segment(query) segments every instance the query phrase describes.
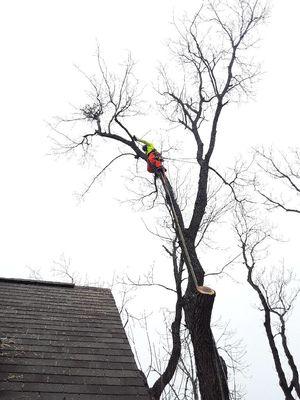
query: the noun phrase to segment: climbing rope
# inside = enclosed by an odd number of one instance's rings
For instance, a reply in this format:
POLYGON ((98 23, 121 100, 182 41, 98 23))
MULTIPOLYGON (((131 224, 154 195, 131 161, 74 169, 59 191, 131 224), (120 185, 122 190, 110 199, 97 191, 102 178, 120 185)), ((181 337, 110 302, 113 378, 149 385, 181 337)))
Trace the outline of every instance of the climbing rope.
POLYGON ((164 173, 163 171, 160 175, 161 180, 166 193, 168 195, 172 212, 173 216, 173 219, 175 223, 184 252, 188 269, 191 275, 196 288, 198 290, 199 285, 198 284, 197 278, 194 271, 190 257, 182 231, 178 219, 174 206, 172 199, 164 173))
POLYGON ((178 162, 194 164, 198 164, 198 162, 194 160, 196 159, 194 158, 180 158, 176 159, 174 158, 164 157, 164 160, 166 160, 178 162), (195 161, 192 161, 193 160, 195 161))

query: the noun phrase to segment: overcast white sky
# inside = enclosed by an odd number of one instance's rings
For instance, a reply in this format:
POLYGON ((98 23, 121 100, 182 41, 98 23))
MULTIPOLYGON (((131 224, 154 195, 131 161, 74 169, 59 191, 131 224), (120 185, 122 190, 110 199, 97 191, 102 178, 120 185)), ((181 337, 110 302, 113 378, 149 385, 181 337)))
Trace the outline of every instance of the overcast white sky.
MULTIPOLYGON (((127 172, 116 169, 80 204, 73 193, 80 192, 91 176, 89 166, 80 166, 76 160, 57 159, 47 155, 51 151, 50 130, 46 122, 56 115, 65 115, 71 104, 81 105, 87 85, 74 66, 76 64, 89 73, 95 70, 95 49, 97 41, 102 45, 106 60, 118 63, 129 49, 137 62, 138 75, 148 86, 155 79, 158 62, 166 56, 165 40, 174 33, 171 23, 173 13, 179 17, 184 11, 193 12, 200 3, 192 0, 187 5, 178 0, 150 1, 133 0, 123 1, 20 1, 12 0, 0 4, 0 30, 1 52, 0 75, 0 132, 1 136, 0 155, 1 186, 0 207, 0 276, 28 278, 27 266, 40 269, 44 277, 48 279, 53 260, 58 260, 62 253, 71 258, 73 267, 83 275, 87 273, 91 279, 109 279, 114 272, 121 273, 126 269, 137 273, 155 262, 166 280, 169 274, 159 241, 146 232, 142 218, 149 222, 149 214, 134 211, 126 204, 119 203, 127 196, 123 177, 127 172), (148 255, 151 246, 153 256, 148 255)), ((219 165, 227 165, 241 152, 247 151, 251 146, 262 143, 282 148, 299 145, 299 97, 300 87, 299 26, 300 0, 275 1, 269 24, 263 29, 261 47, 257 54, 262 61, 265 74, 257 87, 255 100, 231 109, 224 118, 216 156, 219 165)), ((255 300, 248 288, 231 286, 230 293, 219 283, 217 293, 228 296, 228 304, 234 304, 239 295, 241 305, 234 315, 216 301, 216 312, 231 320, 239 336, 244 337, 248 350, 248 361, 251 365, 246 383, 248 391, 248 400, 255 400, 258 396, 267 400, 281 398, 274 373, 264 371, 273 369, 270 358, 264 356, 268 352, 257 312, 252 307, 255 300)), ((291 242, 286 249, 288 261, 298 267, 296 253, 296 223, 289 217, 286 225, 292 227, 291 242)), ((135 127, 143 134, 150 130, 149 139, 157 126, 144 126, 142 119, 135 127)), ((293 343, 295 348, 300 326, 294 323, 293 343)), ((157 303, 152 308, 158 309, 165 304, 157 303)))

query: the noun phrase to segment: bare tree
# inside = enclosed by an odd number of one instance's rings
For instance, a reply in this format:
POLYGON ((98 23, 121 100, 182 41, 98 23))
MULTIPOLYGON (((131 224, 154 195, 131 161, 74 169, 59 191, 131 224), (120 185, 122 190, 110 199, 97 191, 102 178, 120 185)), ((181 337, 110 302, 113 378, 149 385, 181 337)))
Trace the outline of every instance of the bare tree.
POLYGON ((267 242, 272 238, 270 232, 261 224, 243 207, 239 207, 239 211, 236 213, 237 221, 236 219, 235 229, 240 245, 244 264, 247 270, 247 280, 252 289, 257 293, 260 304, 259 308, 264 314, 264 325, 269 345, 271 351, 281 390, 284 394, 286 400, 290 400, 295 399, 294 392, 298 397, 300 396, 299 375, 297 367, 289 345, 286 330, 287 319, 294 305, 300 289, 295 284, 295 278, 294 274, 283 267, 268 274, 265 267, 266 259, 267 242), (260 268, 260 264, 264 265, 263 269, 260 268), (284 366, 286 361, 288 366, 284 366), (291 378, 289 382, 289 375, 291 378))
MULTIPOLYGON (((162 97, 161 105, 163 113, 169 122, 181 127, 194 141, 195 162, 197 166, 196 177, 194 184, 195 196, 189 202, 190 213, 183 214, 178 197, 170 180, 166 178, 162 189, 167 209, 170 213, 174 230, 179 239, 180 255, 188 271, 188 283, 184 296, 179 295, 185 314, 185 321, 191 337, 200 392, 203 400, 222 400, 229 399, 229 391, 223 362, 219 354, 211 329, 211 317, 215 296, 214 291, 199 294, 198 287, 204 285, 205 271, 200 261, 197 246, 208 204, 209 178, 210 167, 211 159, 215 148, 220 118, 226 106, 232 101, 238 101, 241 96, 252 94, 252 85, 259 73, 259 67, 253 63, 250 50, 257 41, 257 29, 266 19, 267 9, 260 0, 233 0, 229 2, 211 1, 205 2, 191 20, 187 19, 176 25, 178 40, 169 44, 177 69, 182 75, 172 82, 167 68, 161 66, 158 92, 162 97)), ((117 151, 112 157, 100 170, 87 187, 85 193, 89 191, 93 185, 112 165, 124 157, 139 158, 146 161, 146 157, 135 142, 132 126, 128 123, 128 119, 138 114, 137 82, 133 74, 134 64, 129 56, 121 75, 113 75, 101 58, 98 50, 98 77, 87 76, 92 89, 91 101, 79 110, 71 120, 84 123, 84 129, 89 131, 76 137, 60 131, 57 126, 59 151, 64 154, 82 149, 85 156, 99 139, 106 143, 114 143, 117 151)), ((165 384, 170 380, 160 379, 159 390, 153 389, 153 397, 158 399, 165 384)), ((166 370, 164 377, 170 373, 166 370)))
POLYGON ((65 254, 61 254, 61 255, 58 260, 53 260, 53 265, 51 270, 52 274, 56 277, 63 278, 68 280, 73 284, 80 284, 80 276, 78 272, 72 269, 71 262, 71 258, 67 257, 66 256, 65 254))
POLYGON ((40 269, 41 268, 35 268, 30 266, 26 266, 27 269, 29 273, 29 279, 40 280, 42 280, 42 275, 40 269))

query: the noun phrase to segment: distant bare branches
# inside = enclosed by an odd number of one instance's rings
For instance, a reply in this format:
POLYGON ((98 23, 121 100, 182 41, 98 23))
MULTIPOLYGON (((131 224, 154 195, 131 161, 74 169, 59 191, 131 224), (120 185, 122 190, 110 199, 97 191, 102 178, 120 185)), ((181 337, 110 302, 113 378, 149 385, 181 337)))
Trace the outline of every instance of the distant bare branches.
POLYGON ((27 270, 28 268, 29 275, 29 279, 41 280, 43 279, 42 276, 40 268, 35 268, 30 266, 26 266, 27 270))
POLYGON ((255 153, 258 165, 263 173, 262 178, 262 184, 257 183, 256 188, 257 192, 261 195, 264 200, 264 204, 268 207, 269 210, 276 209, 281 209, 287 212, 300 214, 300 154, 298 149, 293 150, 287 155, 281 153, 277 153, 272 150, 273 149, 267 150, 263 149, 256 149, 255 153), (275 181, 278 185, 277 193, 274 193, 274 183, 275 181))
POLYGON ((74 283, 79 284, 81 280, 80 275, 79 273, 72 269, 72 265, 71 258, 65 256, 65 254, 62 254, 58 260, 53 262, 52 270, 51 271, 53 275, 61 278, 65 278, 69 280, 71 283, 76 284, 74 283))

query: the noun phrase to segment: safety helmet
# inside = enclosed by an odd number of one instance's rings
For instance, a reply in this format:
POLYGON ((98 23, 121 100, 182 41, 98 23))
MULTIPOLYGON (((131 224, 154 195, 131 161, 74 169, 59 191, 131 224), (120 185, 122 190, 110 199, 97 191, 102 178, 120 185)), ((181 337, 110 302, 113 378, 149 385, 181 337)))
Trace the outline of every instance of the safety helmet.
POLYGON ((147 150, 147 145, 143 145, 142 149, 145 153, 147 150))

